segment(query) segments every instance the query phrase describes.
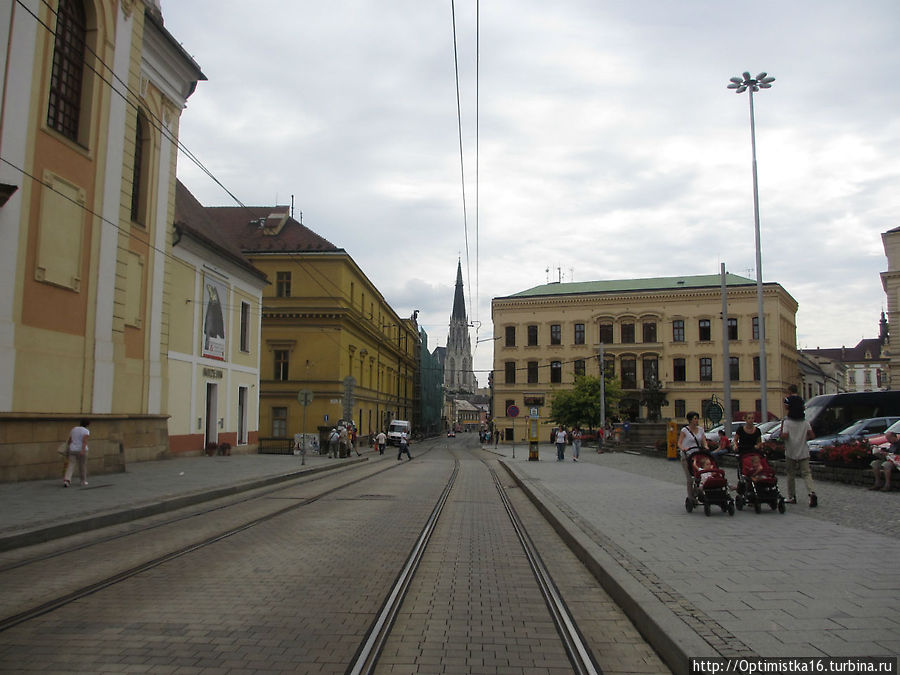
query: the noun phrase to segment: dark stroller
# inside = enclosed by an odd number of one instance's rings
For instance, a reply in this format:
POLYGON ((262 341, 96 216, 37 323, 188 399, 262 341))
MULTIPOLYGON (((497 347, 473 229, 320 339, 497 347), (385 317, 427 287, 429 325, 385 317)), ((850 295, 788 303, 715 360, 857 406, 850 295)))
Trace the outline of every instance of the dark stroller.
POLYGON ((762 504, 767 503, 772 510, 778 509, 780 513, 785 513, 785 500, 778 490, 775 472, 768 463, 764 455, 756 450, 740 454, 738 466, 738 481, 736 501, 736 505, 739 510, 743 509, 745 504, 752 505, 757 513, 761 512, 762 504))
POLYGON ((730 494, 725 472, 717 466, 714 458, 706 451, 700 450, 693 453, 688 459, 689 465, 693 479, 693 487, 694 499, 686 498, 685 507, 688 513, 692 512, 695 505, 702 505, 705 515, 709 516, 713 505, 719 506, 723 511, 727 511, 730 516, 734 516, 735 504, 730 494))

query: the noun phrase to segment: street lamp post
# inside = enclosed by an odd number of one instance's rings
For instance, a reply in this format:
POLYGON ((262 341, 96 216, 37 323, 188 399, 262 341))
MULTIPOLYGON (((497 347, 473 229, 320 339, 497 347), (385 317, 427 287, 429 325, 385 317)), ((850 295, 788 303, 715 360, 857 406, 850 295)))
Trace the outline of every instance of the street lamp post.
POLYGON ((756 156, 755 123, 753 100, 753 94, 761 89, 771 88, 771 84, 776 79, 763 72, 758 74, 755 78, 751 77, 749 72, 744 72, 741 77, 731 77, 727 88, 735 90, 738 95, 747 91, 749 96, 752 161, 753 197, 754 207, 756 257, 757 292, 758 306, 759 372, 761 384, 760 421, 767 421, 768 417, 767 396, 767 380, 765 338, 765 327, 762 278, 759 211, 757 163, 756 156))

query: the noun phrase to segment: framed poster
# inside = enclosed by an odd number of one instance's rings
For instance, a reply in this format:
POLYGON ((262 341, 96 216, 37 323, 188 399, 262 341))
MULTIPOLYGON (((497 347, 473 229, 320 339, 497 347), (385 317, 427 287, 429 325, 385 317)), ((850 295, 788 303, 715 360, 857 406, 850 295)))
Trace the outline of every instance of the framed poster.
POLYGON ((204 302, 202 332, 202 356, 225 361, 226 335, 226 327, 224 315, 224 308, 228 298, 226 285, 219 280, 205 274, 203 286, 204 290, 204 302))

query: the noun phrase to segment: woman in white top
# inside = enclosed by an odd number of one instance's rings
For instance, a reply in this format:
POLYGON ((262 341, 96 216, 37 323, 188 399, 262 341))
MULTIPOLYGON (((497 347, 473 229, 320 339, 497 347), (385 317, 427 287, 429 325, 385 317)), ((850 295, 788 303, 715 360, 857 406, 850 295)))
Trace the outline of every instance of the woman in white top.
POLYGON ((693 484, 693 479, 689 465, 689 457, 698 450, 708 450, 708 446, 703 428, 699 424, 699 413, 692 411, 687 413, 688 425, 682 428, 678 441, 678 445, 682 465, 686 476, 687 493, 688 499, 694 499, 693 484))
POLYGON ((69 487, 75 464, 77 461, 82 486, 88 485, 86 478, 86 460, 88 449, 88 439, 91 431, 87 428, 90 424, 89 420, 82 420, 80 425, 73 428, 70 432, 67 442, 68 460, 65 472, 63 487, 69 487))

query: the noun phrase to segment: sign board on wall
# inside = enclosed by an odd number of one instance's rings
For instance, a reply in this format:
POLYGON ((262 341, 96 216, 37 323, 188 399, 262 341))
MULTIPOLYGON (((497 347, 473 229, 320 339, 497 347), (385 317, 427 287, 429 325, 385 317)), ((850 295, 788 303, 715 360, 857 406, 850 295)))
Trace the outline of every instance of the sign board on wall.
POLYGON ((226 337, 226 325, 224 311, 228 299, 227 288, 222 281, 205 274, 203 286, 203 306, 202 339, 202 356, 225 361, 226 337))

